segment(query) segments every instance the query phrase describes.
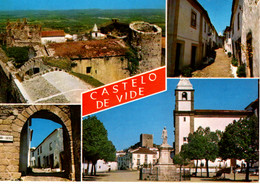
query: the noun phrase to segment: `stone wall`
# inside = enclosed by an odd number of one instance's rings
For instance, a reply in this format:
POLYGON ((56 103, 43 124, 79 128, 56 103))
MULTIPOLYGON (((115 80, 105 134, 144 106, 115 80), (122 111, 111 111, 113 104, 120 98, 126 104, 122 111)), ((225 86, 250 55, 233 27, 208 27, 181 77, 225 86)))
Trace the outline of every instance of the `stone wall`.
POLYGON ((161 61, 162 45, 161 47, 162 32, 161 28, 156 25, 151 24, 144 22, 134 22, 129 25, 132 33, 131 34, 130 39, 131 45, 137 52, 138 56, 140 60, 139 65, 139 73, 140 73, 151 70, 157 68, 161 66, 161 61))
POLYGON ((76 60, 74 60, 77 64, 78 65, 71 69, 73 70, 71 71, 91 76, 93 77, 101 82, 105 84, 120 80, 129 77, 130 75, 128 68, 128 60, 123 56, 116 56, 114 57, 104 57, 88 59, 76 60), (87 71, 87 68, 90 68, 89 71, 87 71))
POLYGON ((241 45, 242 43, 242 62, 246 64, 247 71, 247 77, 259 77, 259 73, 260 53, 260 30, 259 32, 260 26, 260 1, 258 1, 244 0, 243 5, 242 26, 241 45), (252 65, 253 71, 250 71, 250 69, 249 65, 251 65, 249 62, 249 56, 247 52, 247 45, 248 35, 251 34, 252 38, 252 46, 253 60, 252 65), (253 76, 250 76, 250 72, 252 72, 253 76))
MULTIPOLYGON (((80 134, 78 134, 80 131, 79 127, 80 121, 75 121, 75 118, 72 118, 71 111, 75 112, 74 108, 80 109, 76 106, 43 106, 37 105, 33 106, 23 105, 9 105, 7 106, 0 106, 0 135, 13 136, 13 141, 7 142, 0 141, 0 180, 15 180, 21 177, 21 172, 19 172, 19 168, 23 163, 19 163, 21 132, 23 127, 27 121, 31 118, 42 118, 49 119, 56 122, 61 124, 63 126, 64 134, 67 134, 65 141, 64 148, 67 147, 66 152, 70 153, 67 157, 65 156, 66 165, 65 169, 67 168, 66 172, 68 177, 73 180, 80 178, 80 173, 75 173, 75 170, 79 171, 80 166, 78 162, 79 158, 74 158, 80 156, 80 147, 74 148, 75 143, 73 142, 76 140, 80 140, 80 134), (71 127, 76 127, 77 131, 76 129, 71 127), (75 159, 77 161, 75 164, 75 159)), ((80 111, 78 111, 77 117, 81 117, 80 116, 80 111)), ((76 119, 80 120, 80 118, 76 119)))
POLYGON ((36 45, 41 43, 41 26, 39 25, 28 25, 27 20, 25 19, 21 22, 20 19, 16 20, 18 21, 13 23, 7 22, 6 31, 6 43, 8 47, 18 46, 20 47, 27 46, 31 46, 36 45))

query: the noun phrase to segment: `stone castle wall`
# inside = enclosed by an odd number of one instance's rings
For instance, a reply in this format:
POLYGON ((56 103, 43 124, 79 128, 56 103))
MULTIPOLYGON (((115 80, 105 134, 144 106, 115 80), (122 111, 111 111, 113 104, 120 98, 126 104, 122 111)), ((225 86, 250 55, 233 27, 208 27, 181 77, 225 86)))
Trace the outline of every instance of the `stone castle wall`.
POLYGON ((7 22, 6 31, 6 43, 8 47, 12 47, 17 46, 21 47, 26 46, 33 46, 37 45, 41 43, 41 26, 39 25, 28 25, 27 21, 25 18, 22 23, 18 18, 18 21, 14 23, 7 22))
POLYGON ((130 24, 131 34, 131 45, 137 52, 138 56, 140 60, 139 65, 139 73, 140 73, 151 70, 157 68, 161 66, 161 58, 162 48, 161 44, 162 34, 162 29, 156 25, 151 24, 144 22, 135 22, 130 24))
POLYGON ((127 59, 123 56, 115 56, 113 57, 104 57, 87 59, 77 60, 73 60, 78 64, 72 70, 75 72, 87 75, 90 75, 101 82, 105 84, 120 80, 125 78, 130 77, 130 74, 127 68, 128 68, 128 63, 127 59), (87 67, 91 67, 90 73, 87 72, 87 67))

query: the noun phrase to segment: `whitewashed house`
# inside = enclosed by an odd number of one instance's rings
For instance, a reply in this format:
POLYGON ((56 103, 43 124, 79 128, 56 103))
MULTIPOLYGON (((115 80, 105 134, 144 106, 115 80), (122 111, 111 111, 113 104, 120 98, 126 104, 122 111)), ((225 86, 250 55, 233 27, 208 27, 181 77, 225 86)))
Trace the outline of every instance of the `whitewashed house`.
POLYGON ((231 54, 233 53, 232 48, 232 39, 231 30, 229 26, 228 25, 224 31, 224 46, 225 52, 226 54, 231 53, 231 54))
POLYGON ((41 34, 41 42, 42 44, 46 44, 50 42, 53 43, 60 43, 65 42, 68 40, 65 38, 65 34, 64 30, 54 30, 50 31, 42 31, 41 34))
POLYGON ((203 62, 203 58, 207 57, 210 53, 211 49, 216 46, 217 40, 217 33, 214 27, 211 22, 207 12, 201 5, 197 0, 176 0, 167 2, 168 8, 167 16, 168 14, 167 25, 167 42, 168 52, 167 59, 168 57, 167 70, 168 76, 178 76, 181 72, 181 71, 187 67, 193 68, 203 62))
MULTIPOLYGON (((95 164, 96 172, 99 173, 108 172, 112 171, 116 171, 118 168, 118 163, 116 161, 112 162, 107 162, 102 159, 103 160, 98 160, 96 166, 95 164)), ((87 170, 88 168, 88 173, 91 173, 92 163, 91 164, 90 162, 88 167, 88 163, 85 163, 84 161, 83 165, 83 169, 85 174, 87 174, 87 170)))
POLYGON ((63 143, 63 129, 61 128, 57 128, 59 129, 56 129, 43 140, 35 149, 32 153, 34 157, 35 162, 34 167, 41 168, 49 168, 53 169, 54 168, 58 170, 62 170, 62 160, 64 148, 63 143))
POLYGON ((136 170, 143 166, 150 166, 154 165, 157 161, 159 157, 159 154, 158 149, 152 148, 139 147, 139 148, 132 150, 128 150, 128 151, 125 156, 118 157, 117 161, 118 163, 118 169, 125 169, 136 170))

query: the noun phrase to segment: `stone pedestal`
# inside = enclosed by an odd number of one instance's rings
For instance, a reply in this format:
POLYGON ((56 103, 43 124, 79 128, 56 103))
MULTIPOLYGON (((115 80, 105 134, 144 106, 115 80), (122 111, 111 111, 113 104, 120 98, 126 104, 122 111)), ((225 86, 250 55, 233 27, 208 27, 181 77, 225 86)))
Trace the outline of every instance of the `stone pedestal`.
POLYGON ((166 143, 167 144, 162 144, 159 149, 159 154, 160 154, 158 162, 154 167, 158 172, 158 181, 180 181, 180 177, 178 173, 176 172, 176 168, 173 164, 173 161, 171 157, 170 156, 173 149, 171 146, 166 143))

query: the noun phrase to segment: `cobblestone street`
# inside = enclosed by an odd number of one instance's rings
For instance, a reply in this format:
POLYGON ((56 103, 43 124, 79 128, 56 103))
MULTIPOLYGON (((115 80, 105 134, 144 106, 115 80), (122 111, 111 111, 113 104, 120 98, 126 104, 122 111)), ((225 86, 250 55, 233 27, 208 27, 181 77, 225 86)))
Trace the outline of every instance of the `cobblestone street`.
POLYGON ((222 48, 216 50, 216 58, 214 62, 210 65, 206 67, 201 70, 198 70, 192 73, 192 77, 206 77, 227 78, 234 77, 232 74, 231 68, 230 66, 231 60, 232 59, 227 56, 222 48))
POLYGON ((25 181, 71 181, 65 178, 64 177, 64 173, 62 172, 53 172, 47 171, 43 169, 34 168, 32 173, 26 176, 22 177, 22 180, 25 181))

